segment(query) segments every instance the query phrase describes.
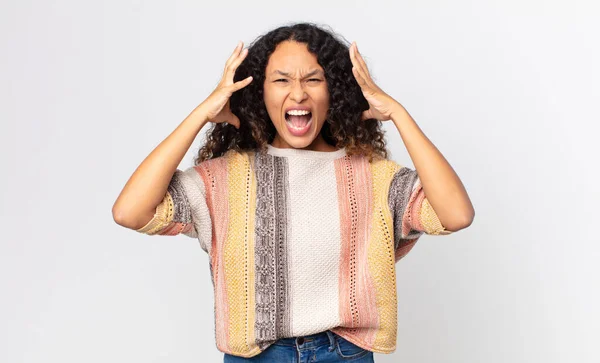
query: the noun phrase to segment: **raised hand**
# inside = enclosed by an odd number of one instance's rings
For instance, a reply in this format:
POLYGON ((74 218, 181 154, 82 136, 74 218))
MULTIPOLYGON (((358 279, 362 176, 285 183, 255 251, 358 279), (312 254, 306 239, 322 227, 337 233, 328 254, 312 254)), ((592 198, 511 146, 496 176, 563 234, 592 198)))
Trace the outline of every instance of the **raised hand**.
POLYGON ((240 41, 226 63, 222 78, 215 90, 205 99, 200 106, 205 110, 208 121, 215 123, 221 123, 225 122, 230 124, 239 129, 240 127, 240 121, 238 117, 230 111, 230 97, 235 92, 250 84, 252 80, 252 76, 246 78, 237 82, 233 82, 235 71, 245 58, 248 52, 247 48, 242 50, 244 43, 240 41))
POLYGON ((358 51, 356 43, 354 41, 349 48, 349 54, 353 65, 352 70, 354 76, 361 88, 363 94, 371 107, 362 113, 362 121, 373 118, 382 121, 386 121, 391 119, 391 115, 394 110, 402 106, 395 100, 376 85, 369 74, 368 69, 364 60, 358 51))

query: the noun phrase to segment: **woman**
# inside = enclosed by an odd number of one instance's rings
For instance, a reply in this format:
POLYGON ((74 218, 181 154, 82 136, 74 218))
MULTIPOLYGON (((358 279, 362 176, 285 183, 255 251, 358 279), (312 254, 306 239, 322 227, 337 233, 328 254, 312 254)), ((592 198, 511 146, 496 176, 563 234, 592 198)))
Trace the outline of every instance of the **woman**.
POLYGON ((397 302, 394 264, 407 254, 422 234, 443 235, 468 227, 474 218, 473 207, 459 177, 402 106, 374 83, 355 43, 348 45, 331 32, 312 24, 303 23, 277 28, 256 39, 246 50, 240 42, 226 63, 223 77, 216 89, 143 161, 131 177, 112 208, 116 223, 149 235, 186 235, 199 240, 202 249, 208 253, 211 277, 214 288, 215 340, 226 362, 336 361, 373 362, 373 352, 390 353, 396 350, 397 302), (410 169, 388 159, 381 123, 391 120, 399 131, 416 169, 410 169), (207 139, 193 166, 183 171, 177 168, 199 131, 210 122, 207 139))

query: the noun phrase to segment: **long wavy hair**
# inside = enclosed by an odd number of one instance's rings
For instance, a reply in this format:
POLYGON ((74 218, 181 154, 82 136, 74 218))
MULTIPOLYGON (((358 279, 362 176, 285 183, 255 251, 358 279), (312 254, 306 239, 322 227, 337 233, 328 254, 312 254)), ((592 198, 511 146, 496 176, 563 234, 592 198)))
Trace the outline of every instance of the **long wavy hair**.
POLYGON ((271 143, 276 135, 276 129, 269 117, 263 97, 263 87, 266 67, 270 56, 281 42, 288 40, 307 44, 310 52, 316 55, 318 63, 324 70, 330 97, 327 117, 321 131, 324 140, 337 148, 345 148, 348 155, 361 154, 370 160, 388 157, 382 122, 375 119, 361 120, 362 112, 370 107, 352 73, 352 63, 349 56, 350 43, 340 36, 313 23, 298 23, 291 25, 279 27, 255 39, 248 47, 248 54, 235 72, 234 83, 251 75, 254 79, 249 85, 234 93, 230 99, 231 110, 240 120, 240 129, 226 123, 209 123, 213 126, 207 131, 205 144, 200 148, 194 162, 196 166, 203 161, 221 156, 230 150, 267 152, 267 144, 271 143))

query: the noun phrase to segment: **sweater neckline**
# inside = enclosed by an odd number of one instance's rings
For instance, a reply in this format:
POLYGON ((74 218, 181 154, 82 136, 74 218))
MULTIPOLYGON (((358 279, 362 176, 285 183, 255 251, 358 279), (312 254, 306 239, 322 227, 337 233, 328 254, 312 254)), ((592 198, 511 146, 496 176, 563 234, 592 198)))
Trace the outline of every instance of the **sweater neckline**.
POLYGON ((291 157, 311 158, 312 159, 326 159, 330 160, 339 158, 343 157, 347 155, 345 148, 339 149, 335 151, 318 151, 301 149, 291 148, 279 148, 275 147, 270 144, 267 144, 267 153, 274 156, 291 157))

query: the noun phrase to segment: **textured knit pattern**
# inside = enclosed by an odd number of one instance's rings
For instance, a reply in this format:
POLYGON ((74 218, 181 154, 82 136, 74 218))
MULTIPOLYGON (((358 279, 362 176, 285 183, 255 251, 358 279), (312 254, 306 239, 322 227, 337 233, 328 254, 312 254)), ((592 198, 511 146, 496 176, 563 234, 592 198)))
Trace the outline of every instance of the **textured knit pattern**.
POLYGON ((230 151, 223 155, 174 174, 162 203, 157 207, 155 216, 138 232, 156 235, 185 235, 199 240, 202 249, 208 253, 211 278, 214 289, 215 338, 217 347, 221 352, 242 357, 256 356, 279 338, 309 335, 329 329, 357 345, 374 352, 391 353, 396 350, 397 323, 396 263, 408 253, 423 234, 439 235, 452 233, 444 228, 425 195, 417 172, 387 159, 370 162, 364 157, 347 155, 344 149, 333 152, 322 152, 297 149, 279 149, 269 145, 267 153, 230 151))

